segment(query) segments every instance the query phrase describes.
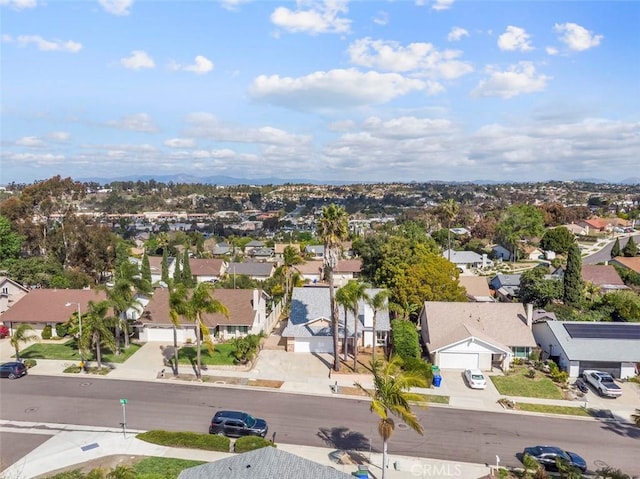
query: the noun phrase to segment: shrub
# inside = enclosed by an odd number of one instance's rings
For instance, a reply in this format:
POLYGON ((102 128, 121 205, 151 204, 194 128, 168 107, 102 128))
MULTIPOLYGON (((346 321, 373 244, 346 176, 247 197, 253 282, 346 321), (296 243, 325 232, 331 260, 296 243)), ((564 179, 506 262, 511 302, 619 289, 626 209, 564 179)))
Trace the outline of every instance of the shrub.
POLYGON ((239 438, 235 441, 234 448, 235 453, 242 453, 261 448, 271 446, 276 446, 270 441, 261 437, 255 436, 245 436, 239 438))
POLYGON ((391 322, 392 329, 393 345, 396 353, 404 360, 415 358, 419 358, 421 355, 421 349, 419 341, 419 337, 415 326, 412 322, 402 319, 396 319, 391 322))
POLYGON ((0 339, 3 339, 9 336, 9 331, 8 327, 4 325, 0 325, 0 339))
POLYGON ((403 370, 408 371, 422 375, 425 379, 427 383, 427 387, 431 387, 433 380, 433 373, 432 366, 430 363, 418 358, 409 358, 403 361, 403 370))
POLYGON ((43 328, 42 335, 42 339, 47 340, 51 339, 52 337, 52 329, 51 325, 47 325, 43 328))
POLYGON ((230 448, 230 441, 227 437, 220 435, 201 434, 192 432, 176 432, 160 430, 152 430, 137 435, 136 438, 152 443, 172 447, 179 447, 208 450, 214 451, 229 452, 230 448))
POLYGON ((568 381, 568 377, 569 377, 568 373, 564 371, 560 371, 559 369, 554 371, 551 374, 551 379, 555 382, 559 384, 564 384, 568 381))
POLYGON ((33 359, 25 359, 23 362, 28 369, 29 369, 37 365, 37 361, 33 359))
POLYGON ((529 355, 529 360, 535 363, 539 361, 541 353, 539 349, 533 349, 529 355))
POLYGON ((56 335, 60 338, 67 336, 68 332, 68 325, 65 323, 57 323, 55 327, 56 335))
POLYGON ((512 365, 517 366, 522 365, 523 363, 523 359, 518 357, 512 359, 512 365))
POLYGON ((526 378, 527 377, 531 379, 535 378, 536 374, 536 372, 535 368, 531 367, 533 368, 529 368, 526 374, 526 378))

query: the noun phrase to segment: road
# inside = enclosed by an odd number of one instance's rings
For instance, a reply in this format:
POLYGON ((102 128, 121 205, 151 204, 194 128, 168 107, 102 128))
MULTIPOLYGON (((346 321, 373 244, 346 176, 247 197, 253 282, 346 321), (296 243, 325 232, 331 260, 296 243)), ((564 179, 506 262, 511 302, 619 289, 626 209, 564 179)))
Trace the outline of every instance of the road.
MULTIPOLYGON (((5 420, 117 427, 122 420, 121 398, 129 399, 126 408, 127 428, 139 430, 161 429, 181 431, 207 432, 210 419, 217 409, 241 409, 267 419, 270 428, 269 437, 274 433, 276 442, 336 448, 380 451, 381 446, 376 427, 376 417, 369 411, 368 402, 360 400, 300 395, 205 386, 58 377, 30 376, 14 381, 3 381, 0 402, 1 419, 5 420)), ((425 432, 422 437, 399 423, 389 445, 390 454, 413 456, 477 463, 495 463, 495 456, 499 455, 502 465, 519 466, 518 453, 526 446, 538 444, 557 444, 581 454, 588 460, 591 469, 608 464, 633 474, 640 474, 640 464, 636 458, 640 445, 640 429, 627 425, 589 420, 574 420, 510 413, 494 413, 437 407, 427 409, 415 408, 425 432)))
MULTIPOLYGON (((582 259, 583 264, 594 264, 603 263, 611 260, 611 251, 615 242, 615 239, 605 246, 600 250, 595 253, 585 257, 582 259)), ((619 239, 621 249, 625 247, 627 243, 630 236, 620 237, 619 239)), ((635 242, 638 244, 640 243, 640 235, 634 235, 633 237, 635 242)))

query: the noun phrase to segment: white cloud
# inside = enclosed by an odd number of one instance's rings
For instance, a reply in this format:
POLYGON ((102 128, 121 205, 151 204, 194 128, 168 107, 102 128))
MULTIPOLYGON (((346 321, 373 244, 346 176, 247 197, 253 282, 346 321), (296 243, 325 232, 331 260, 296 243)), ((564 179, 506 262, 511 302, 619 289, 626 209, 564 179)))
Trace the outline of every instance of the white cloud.
POLYGON ((563 35, 559 38, 570 50, 579 51, 583 51, 598 46, 604 37, 601 35, 596 35, 592 32, 577 24, 568 22, 570 23, 558 24, 554 25, 554 31, 563 35))
POLYGON ((45 142, 39 138, 35 136, 30 136, 21 138, 16 141, 16 145, 18 146, 30 148, 41 148, 45 146, 45 142))
POLYGON ((36 0, 0 0, 0 6, 6 6, 14 10, 21 10, 34 8, 38 5, 36 0))
POLYGON ((214 66, 213 62, 205 57, 200 55, 196 56, 193 64, 182 67, 182 70, 192 72, 199 74, 204 74, 209 72, 213 70, 214 66))
POLYGON ((193 148, 195 145, 195 140, 188 138, 175 138, 164 141, 164 145, 171 148, 193 148))
POLYGON ((472 96, 479 97, 493 97, 510 98, 522 94, 538 92, 544 90, 550 77, 540 74, 536 74, 535 66, 530 62, 522 62, 512 65, 507 71, 498 71, 491 67, 487 68, 489 78, 480 82, 476 88, 472 91, 472 96))
POLYGON ((505 33, 501 34, 498 39, 498 45, 501 50, 506 51, 527 51, 534 50, 530 43, 530 35, 522 28, 514 26, 508 26, 505 33))
POLYGON ((128 69, 137 70, 145 68, 154 68, 155 64, 154 60, 145 52, 140 50, 135 50, 137 51, 132 51, 131 56, 123 58, 120 61, 121 65, 128 69))
POLYGON ((283 29, 292 33, 307 33, 313 35, 325 33, 350 33, 350 28, 351 20, 339 15, 348 13, 347 0, 322 0, 302 1, 298 0, 298 10, 291 10, 285 7, 279 7, 274 10, 270 17, 271 22, 275 25, 283 29), (306 10, 299 7, 308 7, 306 10))
POLYGON ((373 22, 379 25, 387 25, 389 21, 389 16, 387 12, 383 11, 379 11, 373 19, 373 22))
POLYGON ((111 14, 119 16, 125 16, 129 15, 131 8, 133 4, 133 0, 99 0, 100 5, 104 8, 105 11, 111 14))
POLYGON ((461 40, 464 36, 468 37, 469 36, 469 32, 465 29, 460 27, 453 27, 449 33, 447 37, 448 41, 452 42, 461 40))
POLYGON ((559 52, 557 48, 552 46, 549 46, 545 48, 546 53, 551 56, 557 55, 559 52))
POLYGON ((473 71, 473 66, 457 59, 462 53, 456 50, 449 50, 439 51, 430 43, 413 43, 403 46, 394 41, 376 40, 367 37, 355 41, 349 46, 348 51, 350 62, 356 65, 396 72, 413 72, 433 78, 441 78, 450 79, 457 78, 473 71))
POLYGON ((449 9, 453 4, 455 0, 435 0, 434 4, 431 9, 435 10, 440 11, 449 9))
POLYGON ((158 129, 149 115, 145 113, 140 113, 132 115, 126 116, 118 120, 114 120, 106 122, 106 125, 112 127, 124 130, 143 132, 150 133, 158 131, 158 129))
POLYGON ((2 42, 7 43, 17 43, 19 46, 24 47, 33 44, 41 51, 64 51, 74 53, 79 52, 82 48, 82 44, 74 41, 64 41, 56 39, 52 40, 46 40, 40 36, 36 35, 20 35, 15 38, 5 33, 2 37, 2 42))
POLYGON ((226 9, 230 11, 238 11, 240 6, 243 4, 251 2, 253 0, 220 0, 221 6, 226 9))
POLYGON ((325 72, 321 71, 297 78, 261 75, 255 79, 250 87, 249 92, 254 99, 298 110, 320 110, 345 108, 370 104, 380 104, 388 102, 399 96, 415 91, 425 90, 430 86, 421 80, 407 78, 401 75, 393 73, 380 73, 372 71, 363 73, 355 69, 338 69, 325 72))
POLYGON ((51 132, 46 136, 53 141, 60 142, 67 142, 71 137, 70 133, 66 132, 58 131, 54 132, 51 132))

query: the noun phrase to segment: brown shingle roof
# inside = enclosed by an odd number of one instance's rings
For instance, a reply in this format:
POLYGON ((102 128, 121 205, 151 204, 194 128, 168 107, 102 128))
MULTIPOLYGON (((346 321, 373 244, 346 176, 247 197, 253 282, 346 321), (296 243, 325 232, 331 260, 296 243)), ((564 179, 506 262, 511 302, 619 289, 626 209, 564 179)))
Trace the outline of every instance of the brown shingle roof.
POLYGON ((624 283, 615 269, 612 265, 582 265, 581 273, 583 281, 587 281, 597 286, 609 285, 616 286, 624 286, 624 283))
POLYGON ((191 258, 189 261, 189 265, 193 276, 207 276, 211 275, 216 276, 220 276, 224 273, 224 269, 225 263, 222 259, 205 259, 191 258))
POLYGON ((85 314, 88 309, 88 301, 99 302, 107 299, 105 291, 97 290, 59 289, 33 289, 0 316, 0 320, 4 322, 43 323, 63 323, 68 321, 77 310, 76 302, 80 304, 81 314, 85 314), (75 303, 67 307, 67 303, 75 303))
POLYGON ((626 257, 618 256, 612 260, 627 268, 632 270, 640 274, 640 256, 632 257, 626 257))
POLYGON ((490 290, 487 277, 477 276, 459 276, 459 284, 465 288, 467 293, 467 297, 480 298, 491 297, 491 290, 490 290))
MULTIPOLYGON (((212 297, 220 301, 229 311, 229 319, 221 314, 204 314, 203 318, 208 327, 213 328, 220 325, 252 326, 256 313, 253 308, 253 290, 239 289, 214 289, 212 292, 212 297)), ((148 324, 166 325, 171 324, 169 313, 169 290, 165 288, 156 288, 152 297, 141 317, 140 322, 148 324)), ((183 318, 181 321, 186 322, 183 318)))

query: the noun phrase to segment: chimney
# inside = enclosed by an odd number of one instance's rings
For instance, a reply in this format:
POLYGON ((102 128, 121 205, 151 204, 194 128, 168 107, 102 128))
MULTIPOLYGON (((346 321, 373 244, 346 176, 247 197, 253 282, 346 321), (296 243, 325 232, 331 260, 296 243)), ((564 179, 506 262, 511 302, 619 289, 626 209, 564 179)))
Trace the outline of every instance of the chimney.
POLYGON ((532 327, 533 317, 533 304, 529 303, 527 303, 526 305, 525 303, 526 313, 526 325, 531 328, 532 327))

